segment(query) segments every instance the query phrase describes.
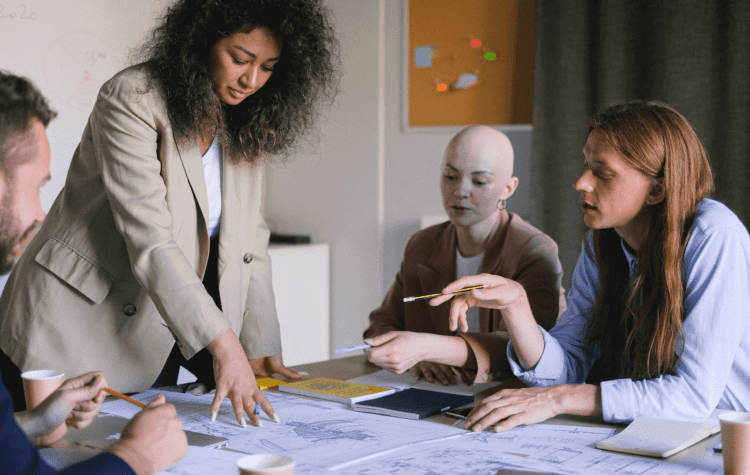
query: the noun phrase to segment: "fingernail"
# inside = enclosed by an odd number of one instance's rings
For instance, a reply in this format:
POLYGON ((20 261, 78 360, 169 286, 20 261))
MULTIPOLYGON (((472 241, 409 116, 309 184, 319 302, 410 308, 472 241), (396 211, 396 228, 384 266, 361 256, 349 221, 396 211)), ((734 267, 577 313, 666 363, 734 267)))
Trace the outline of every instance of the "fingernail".
POLYGON ((298 374, 305 376, 309 376, 309 373, 307 372, 301 371, 297 371, 298 374))
POLYGON ((263 423, 260 417, 255 416, 257 417, 253 417, 252 420, 253 424, 257 427, 263 427, 263 423))
POLYGON ((278 415, 274 412, 272 415, 272 417, 275 422, 276 423, 280 423, 280 419, 278 415))
POLYGON ((244 418, 244 417, 240 419, 240 425, 244 428, 248 427, 247 426, 246 422, 244 418))
POLYGON ((468 430, 469 428, 470 430, 471 425, 467 420, 465 423, 464 421, 463 428, 468 430))
POLYGON ((217 417, 217 412, 212 412, 211 417, 211 422, 215 422, 215 421, 217 417))

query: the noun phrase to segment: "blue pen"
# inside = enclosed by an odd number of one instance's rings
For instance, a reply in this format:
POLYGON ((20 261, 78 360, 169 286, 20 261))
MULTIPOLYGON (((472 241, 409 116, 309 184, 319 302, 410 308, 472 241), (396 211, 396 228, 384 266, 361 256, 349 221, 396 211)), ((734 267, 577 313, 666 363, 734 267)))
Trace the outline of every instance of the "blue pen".
POLYGON ((334 354, 342 354, 350 352, 363 350, 372 348, 371 345, 365 344, 349 347, 343 347, 335 349, 333 350, 334 354))

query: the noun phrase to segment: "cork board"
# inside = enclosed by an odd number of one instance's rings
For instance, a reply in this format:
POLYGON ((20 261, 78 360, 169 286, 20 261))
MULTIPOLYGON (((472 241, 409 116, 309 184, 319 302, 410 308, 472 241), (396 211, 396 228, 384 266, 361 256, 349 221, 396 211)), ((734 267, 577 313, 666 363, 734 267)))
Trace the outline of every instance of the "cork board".
POLYGON ((508 124, 530 124, 532 111, 535 22, 535 0, 406 0, 405 9, 408 27, 408 40, 404 42, 408 50, 407 112, 406 122, 407 128, 418 127, 460 126, 475 124, 497 125, 508 124))

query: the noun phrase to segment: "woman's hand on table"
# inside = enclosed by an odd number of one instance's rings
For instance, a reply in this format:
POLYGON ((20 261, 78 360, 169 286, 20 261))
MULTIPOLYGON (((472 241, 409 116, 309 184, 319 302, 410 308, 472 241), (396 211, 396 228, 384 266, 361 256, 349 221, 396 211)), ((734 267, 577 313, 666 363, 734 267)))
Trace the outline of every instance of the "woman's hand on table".
POLYGON ((578 385, 562 385, 543 387, 532 387, 517 389, 503 389, 481 400, 467 417, 464 423, 464 428, 474 431, 481 431, 492 425, 498 423, 493 429, 497 432, 503 432, 519 425, 527 425, 542 422, 560 414, 570 414, 586 416, 601 416, 601 392, 598 386, 583 384, 578 385))
POLYGON ((248 360, 254 375, 264 377, 271 377, 275 374, 279 374, 285 377, 295 379, 301 378, 307 374, 305 374, 296 372, 286 367, 283 363, 282 354, 248 360))
POLYGON ((451 331, 456 331, 459 325, 464 333, 468 331, 468 324, 466 318, 466 312, 468 308, 477 306, 485 308, 504 310, 516 303, 523 303, 525 299, 525 291, 521 285, 515 281, 491 274, 482 274, 478 275, 462 277, 445 287, 442 291, 445 295, 432 298, 428 303, 432 306, 437 306, 453 298, 451 305, 449 327, 451 331), (484 284, 484 289, 476 289, 466 292, 456 294, 452 293, 460 289, 484 284))
POLYGON ((451 366, 427 361, 417 362, 409 371, 416 381, 423 379, 432 384, 436 380, 445 385, 449 385, 456 384, 456 377, 451 366))
POLYGON ((258 403, 264 412, 273 420, 278 421, 279 419, 270 403, 263 392, 258 388, 252 368, 237 337, 231 328, 229 328, 206 347, 213 356, 213 367, 216 386, 216 392, 211 406, 212 420, 215 420, 216 416, 225 397, 230 399, 238 423, 242 426, 246 426, 244 415, 247 414, 253 425, 263 426, 259 416, 255 414, 255 404, 258 403))

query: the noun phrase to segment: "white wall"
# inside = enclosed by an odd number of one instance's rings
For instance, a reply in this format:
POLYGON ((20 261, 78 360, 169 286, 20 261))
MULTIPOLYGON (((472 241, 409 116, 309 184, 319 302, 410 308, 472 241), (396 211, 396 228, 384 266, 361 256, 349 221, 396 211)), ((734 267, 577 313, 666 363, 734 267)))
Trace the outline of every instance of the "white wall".
POLYGON ((1 2, 0 25, 0 68, 30 78, 48 99, 59 115, 47 129, 52 151, 51 171, 52 179, 41 191, 42 206, 47 211, 62 188, 73 153, 79 141, 101 85, 118 71, 128 65, 130 48, 137 46, 152 26, 168 0, 28 0, 21 2, 1 2))
MULTIPOLYGON (((355 345, 359 342, 370 312, 379 304, 398 271, 405 246, 412 234, 418 230, 420 216, 444 213, 439 192, 439 168, 443 151, 456 129, 433 132, 403 132, 401 123, 403 0, 328 0, 334 10, 341 42, 344 76, 338 106, 323 127, 321 143, 314 152, 295 156, 287 166, 276 167, 267 174, 266 215, 274 231, 310 234, 315 242, 327 242, 331 247, 332 347, 355 345), (378 92, 379 57, 383 53, 386 61, 381 96, 378 92), (385 121, 378 121, 378 108, 384 106, 385 121), (382 24, 379 15, 380 6, 385 8, 382 24)), ((508 132, 516 153, 515 173, 522 184, 508 204, 509 209, 524 216, 529 214, 529 189, 524 185, 528 183, 531 132, 508 132)))
POLYGON ((383 246, 381 234, 382 210, 379 197, 379 187, 381 183, 380 156, 378 112, 380 98, 378 64, 382 37, 379 27, 381 0, 333 0, 328 2, 335 14, 343 64, 342 88, 336 107, 331 111, 321 130, 321 140, 314 153, 300 154, 285 166, 275 167, 267 172, 266 216, 272 231, 311 234, 313 242, 328 243, 331 249, 331 279, 332 343, 334 347, 358 344, 369 313, 380 300, 383 246))

